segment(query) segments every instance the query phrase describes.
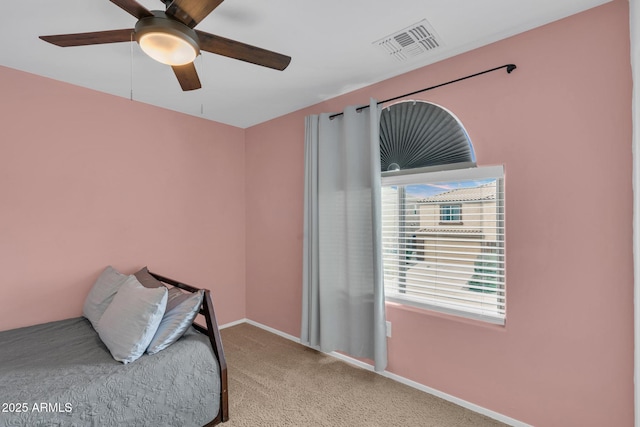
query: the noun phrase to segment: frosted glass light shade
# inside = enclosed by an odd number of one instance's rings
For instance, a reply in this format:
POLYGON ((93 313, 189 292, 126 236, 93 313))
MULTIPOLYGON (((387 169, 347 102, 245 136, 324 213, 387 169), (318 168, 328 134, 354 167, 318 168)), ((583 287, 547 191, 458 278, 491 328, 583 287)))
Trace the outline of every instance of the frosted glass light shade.
POLYGON ((141 36, 138 41, 141 48, 146 54, 157 61, 165 64, 174 66, 183 65, 193 62, 197 55, 197 52, 191 44, 182 38, 175 35, 163 32, 150 32, 141 36))
POLYGON ((173 66, 178 66, 187 64, 193 62, 196 57, 199 53, 199 42, 197 34, 193 29, 174 19, 169 18, 164 12, 158 11, 151 11, 154 15, 139 20, 136 24, 134 32, 136 40, 144 52, 156 61, 173 66))

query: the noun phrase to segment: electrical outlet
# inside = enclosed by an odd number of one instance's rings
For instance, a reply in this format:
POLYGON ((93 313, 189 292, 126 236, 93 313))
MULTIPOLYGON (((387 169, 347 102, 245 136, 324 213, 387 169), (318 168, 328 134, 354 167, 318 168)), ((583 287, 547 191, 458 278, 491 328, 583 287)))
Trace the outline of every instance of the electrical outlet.
POLYGON ((392 325, 390 321, 386 321, 386 335, 387 337, 391 337, 392 335, 392 325))

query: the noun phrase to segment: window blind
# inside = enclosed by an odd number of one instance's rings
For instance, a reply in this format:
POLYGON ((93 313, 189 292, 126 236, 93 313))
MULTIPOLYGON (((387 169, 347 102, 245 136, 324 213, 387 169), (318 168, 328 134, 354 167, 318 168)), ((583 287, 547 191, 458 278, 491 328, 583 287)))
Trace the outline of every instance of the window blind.
POLYGON ((440 106, 426 101, 402 101, 382 109, 380 120, 380 147, 381 171, 396 170, 403 170, 442 165, 448 165, 465 162, 475 162, 475 156, 471 142, 464 128, 457 118, 451 112, 440 106))
POLYGON ((382 176, 382 226, 385 293, 388 300, 502 324, 506 317, 504 172, 501 166, 388 176, 382 176))

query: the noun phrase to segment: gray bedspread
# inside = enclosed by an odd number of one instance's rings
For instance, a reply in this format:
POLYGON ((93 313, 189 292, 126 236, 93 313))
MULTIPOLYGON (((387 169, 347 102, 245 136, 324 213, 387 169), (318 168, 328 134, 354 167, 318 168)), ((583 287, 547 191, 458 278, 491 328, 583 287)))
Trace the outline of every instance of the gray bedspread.
POLYGON ((219 407, 220 385, 217 363, 207 337, 192 328, 185 336, 165 350, 153 355, 145 355, 133 362, 125 365, 114 360, 88 321, 82 317, 0 332, 0 426, 97 426, 202 426, 215 418, 219 407))

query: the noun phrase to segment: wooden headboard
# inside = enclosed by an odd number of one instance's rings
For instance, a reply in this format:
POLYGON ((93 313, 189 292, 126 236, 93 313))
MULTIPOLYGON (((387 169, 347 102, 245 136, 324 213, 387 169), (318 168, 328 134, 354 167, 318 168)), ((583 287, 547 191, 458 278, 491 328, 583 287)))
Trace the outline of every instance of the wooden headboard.
POLYGON ((159 281, 184 290, 193 293, 204 290, 204 297, 200 312, 204 317, 206 321, 206 327, 194 321, 193 327, 208 336, 213 350, 218 362, 219 366, 221 390, 220 395, 220 409, 217 417, 205 426, 212 426, 229 419, 228 404, 228 394, 227 367, 220 334, 216 318, 210 290, 206 289, 197 288, 160 275, 152 272, 148 272, 159 281))

